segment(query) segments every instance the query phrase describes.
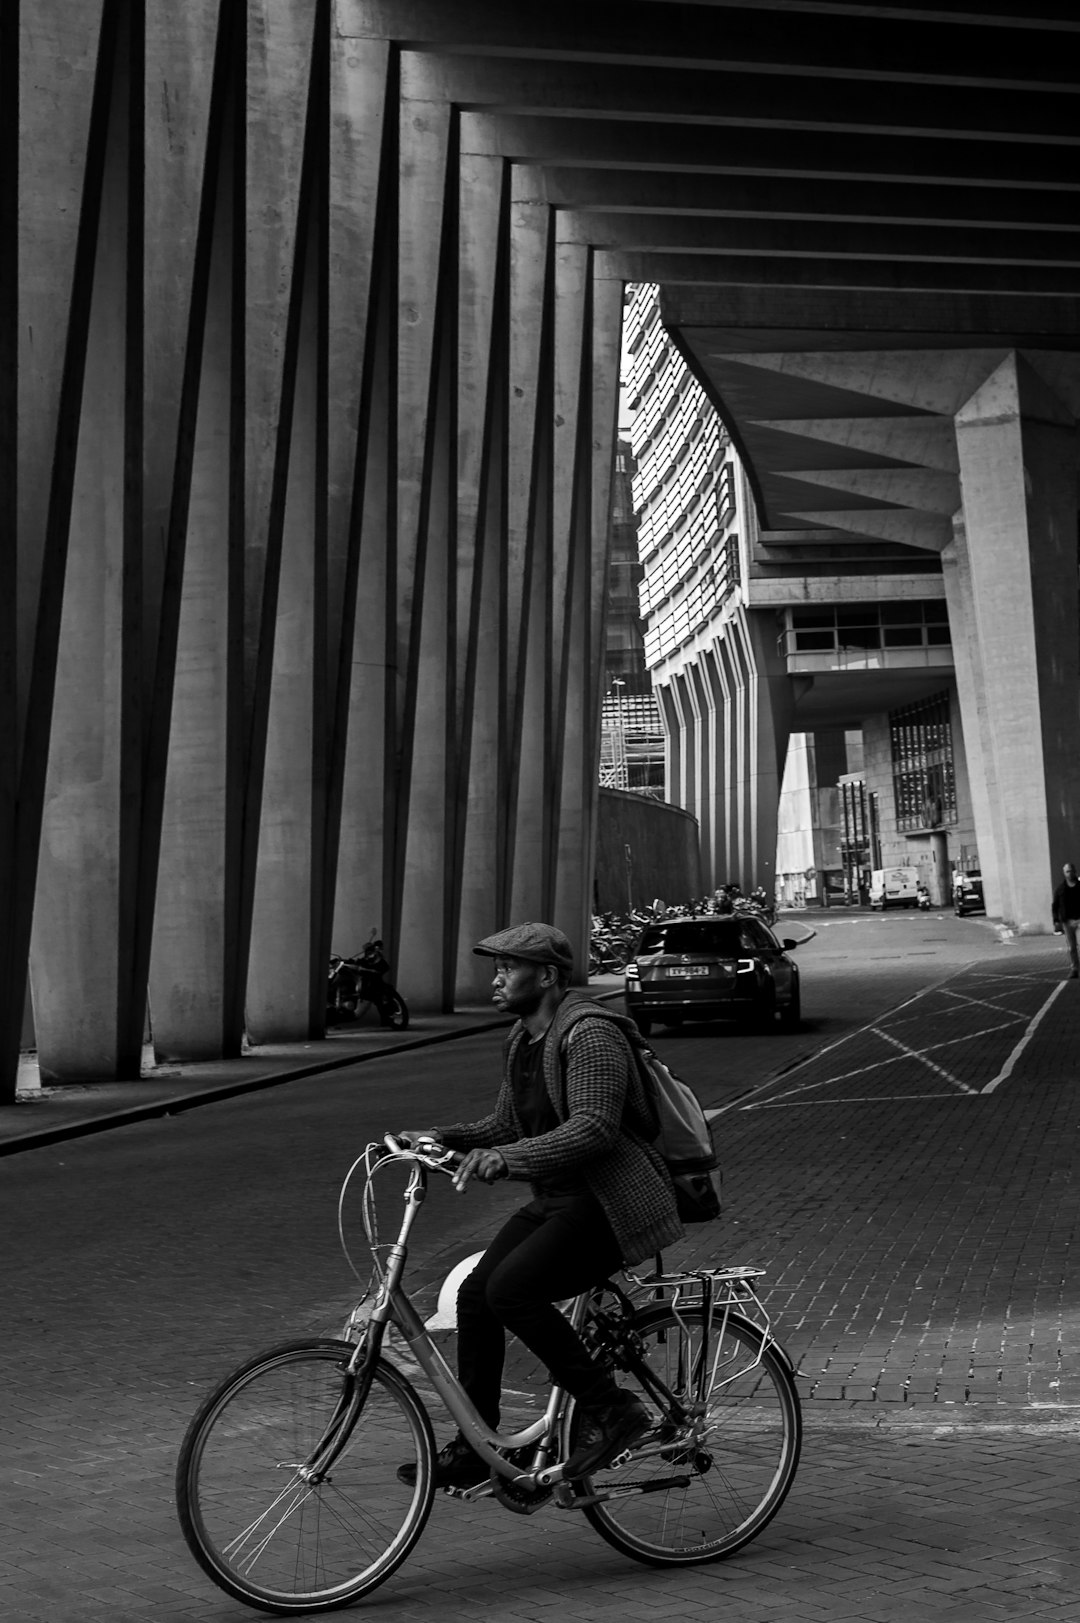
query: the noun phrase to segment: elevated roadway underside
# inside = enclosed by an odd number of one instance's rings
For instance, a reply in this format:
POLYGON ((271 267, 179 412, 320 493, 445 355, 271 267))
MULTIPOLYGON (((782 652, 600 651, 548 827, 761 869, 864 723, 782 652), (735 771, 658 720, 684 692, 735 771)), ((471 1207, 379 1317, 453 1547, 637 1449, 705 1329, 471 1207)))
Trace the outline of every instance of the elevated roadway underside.
POLYGON ((329 945, 352 951, 378 925, 412 1002, 445 1008, 478 990, 470 942, 513 917, 555 917, 581 946, 587 931, 610 481, 623 285, 659 282, 667 322, 744 452, 761 508, 752 585, 832 577, 944 576, 987 897, 1022 928, 1040 925, 1048 880, 1080 821, 1080 722, 1076 511, 1080 254, 1077 12, 1073 0, 905 5, 813 0, 556 0, 537 8, 483 0, 256 0, 250 7, 29 0, 5 7, 0 32, 0 485, 6 543, 0 550, 1 703, 2 1077, 14 1078, 29 959, 38 1047, 51 1075, 137 1076, 149 995, 158 1051, 195 1058, 320 1032, 329 945))

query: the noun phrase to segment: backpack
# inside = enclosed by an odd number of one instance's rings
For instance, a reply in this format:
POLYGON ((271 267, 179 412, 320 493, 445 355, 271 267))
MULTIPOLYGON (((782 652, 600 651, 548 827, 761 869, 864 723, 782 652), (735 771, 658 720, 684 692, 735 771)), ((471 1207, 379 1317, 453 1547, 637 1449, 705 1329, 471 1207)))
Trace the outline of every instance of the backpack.
POLYGON ((632 1053, 658 1128, 650 1143, 664 1160, 675 1191, 678 1217, 685 1224, 714 1220, 721 1215, 720 1190, 722 1180, 711 1127, 692 1087, 673 1072, 644 1042, 633 1023, 612 1011, 592 1005, 581 1008, 581 1015, 600 1015, 618 1025, 632 1053))
POLYGON ((664 1061, 641 1041, 630 1039, 638 1069, 659 1121, 659 1130, 652 1144, 665 1161, 674 1186, 678 1216, 683 1223, 703 1222, 719 1218, 721 1176, 711 1126, 693 1089, 666 1065, 664 1061))

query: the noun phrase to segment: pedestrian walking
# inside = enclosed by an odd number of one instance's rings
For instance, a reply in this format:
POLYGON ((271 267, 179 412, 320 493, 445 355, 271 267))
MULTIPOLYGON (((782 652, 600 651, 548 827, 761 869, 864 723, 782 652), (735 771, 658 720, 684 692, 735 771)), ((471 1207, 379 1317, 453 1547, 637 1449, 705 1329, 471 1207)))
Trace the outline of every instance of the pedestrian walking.
MULTIPOLYGON (((596 1362, 556 1303, 591 1288, 624 1265, 634 1265, 682 1235, 670 1175, 650 1141, 656 1131, 655 1116, 618 1015, 568 992, 573 962, 571 945, 561 930, 529 921, 482 940, 473 950, 494 960, 494 1004, 519 1018, 507 1038, 502 1085, 492 1113, 477 1122, 432 1128, 430 1136, 465 1155, 453 1181, 461 1191, 473 1177, 489 1183, 505 1176, 529 1181, 533 1198, 510 1216, 458 1293, 458 1366, 461 1383, 487 1425, 498 1427, 506 1330, 520 1337, 584 1411, 575 1449, 565 1471, 569 1478, 593 1473, 638 1439, 651 1424, 645 1406, 596 1362)), ((435 1469, 436 1487, 467 1487, 486 1479, 490 1469, 459 1433, 439 1453, 435 1469)), ((415 1468, 405 1465, 398 1475, 409 1483, 415 1468)))
POLYGON ((1063 881, 1054 892, 1052 908, 1055 933, 1065 933, 1070 962, 1070 978, 1080 978, 1080 956, 1077 944, 1077 934, 1080 927, 1080 884, 1078 880, 1076 866, 1070 861, 1063 868, 1063 881))

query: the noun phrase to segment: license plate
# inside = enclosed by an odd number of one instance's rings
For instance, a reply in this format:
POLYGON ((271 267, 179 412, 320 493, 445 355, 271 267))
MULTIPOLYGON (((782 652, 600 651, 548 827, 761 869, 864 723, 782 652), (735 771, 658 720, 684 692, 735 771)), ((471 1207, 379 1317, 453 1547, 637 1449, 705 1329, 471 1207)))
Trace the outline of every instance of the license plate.
POLYGON ((668 977, 686 978, 691 977, 708 977, 712 972, 711 966, 705 965, 695 965, 691 966, 667 966, 666 973, 668 977))

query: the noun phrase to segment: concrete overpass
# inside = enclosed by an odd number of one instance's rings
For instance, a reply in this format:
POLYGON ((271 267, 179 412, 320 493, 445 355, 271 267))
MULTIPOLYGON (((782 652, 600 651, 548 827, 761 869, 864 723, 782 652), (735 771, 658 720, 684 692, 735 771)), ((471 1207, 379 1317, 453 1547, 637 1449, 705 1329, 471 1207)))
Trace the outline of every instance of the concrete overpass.
POLYGON ((607 519, 623 283, 661 282, 667 318, 745 452, 762 508, 759 570, 944 570, 951 617, 980 839, 1002 912, 1024 925, 1044 916, 1051 867, 1068 854, 1080 807, 1076 488, 1078 230, 1077 18, 1072 0, 931 4, 554 0, 532 9, 487 0, 7 0, 0 23, 0 705, 1 1073, 12 1087, 28 961, 43 1070, 67 1078, 138 1075, 148 996, 158 1052, 196 1058, 320 1030, 326 956, 379 926, 394 944, 399 982, 417 1005, 448 1005, 479 990, 470 941, 512 916, 554 916, 582 943, 588 912, 607 519))

